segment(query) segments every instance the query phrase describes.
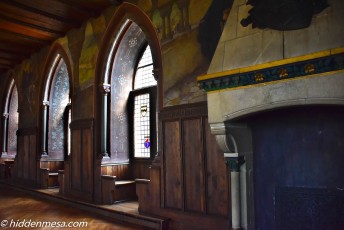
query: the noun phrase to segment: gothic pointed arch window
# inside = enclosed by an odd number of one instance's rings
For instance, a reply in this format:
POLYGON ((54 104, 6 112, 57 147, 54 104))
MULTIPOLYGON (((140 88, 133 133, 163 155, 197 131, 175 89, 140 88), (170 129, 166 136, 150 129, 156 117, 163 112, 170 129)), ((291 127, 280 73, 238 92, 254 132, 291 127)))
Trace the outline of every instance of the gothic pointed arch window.
POLYGON ((5 100, 5 106, 3 112, 3 132, 2 149, 2 153, 1 158, 14 158, 16 154, 17 150, 17 138, 16 133, 18 129, 18 92, 15 84, 14 79, 12 79, 8 89, 7 94, 5 100))
POLYGON ((64 59, 58 54, 57 54, 50 68, 46 83, 43 101, 42 126, 42 156, 46 156, 51 160, 64 160, 70 154, 70 134, 69 125, 71 121, 70 88, 70 82, 68 68, 64 59))
POLYGON ((155 123, 156 103, 156 90, 157 82, 153 75, 153 61, 150 46, 146 45, 143 50, 143 52, 138 62, 134 78, 133 89, 130 94, 130 101, 132 114, 131 115, 132 122, 131 129, 132 151, 134 158, 150 158, 154 156, 154 152, 151 147, 151 141, 156 139, 155 123))
POLYGON ((111 163, 127 163, 132 159, 150 159, 154 157, 157 151, 156 124, 156 101, 157 82, 153 75, 153 71, 156 67, 149 43, 149 41, 140 26, 128 18, 124 22, 119 32, 112 41, 106 63, 105 77, 102 86, 103 88, 102 131, 101 143, 103 156, 109 156, 111 163))

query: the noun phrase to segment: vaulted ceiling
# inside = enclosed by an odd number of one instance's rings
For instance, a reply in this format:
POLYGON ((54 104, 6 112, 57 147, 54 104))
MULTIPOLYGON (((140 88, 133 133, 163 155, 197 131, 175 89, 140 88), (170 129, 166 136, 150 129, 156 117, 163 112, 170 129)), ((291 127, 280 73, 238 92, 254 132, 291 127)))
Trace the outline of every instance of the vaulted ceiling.
POLYGON ((0 0, 0 75, 21 62, 25 59, 30 57, 32 53, 36 52, 45 46, 50 44, 59 37, 63 37, 70 29, 80 27, 82 23, 92 17, 97 17, 106 8, 114 4, 119 5, 123 0, 0 0))

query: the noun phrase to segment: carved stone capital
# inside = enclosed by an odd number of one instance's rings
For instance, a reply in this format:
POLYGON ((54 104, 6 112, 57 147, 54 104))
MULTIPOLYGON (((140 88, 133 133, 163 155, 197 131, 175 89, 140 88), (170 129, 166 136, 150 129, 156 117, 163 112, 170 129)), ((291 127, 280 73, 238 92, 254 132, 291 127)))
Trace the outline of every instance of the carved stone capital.
POLYGON ((222 122, 220 123, 214 123, 210 124, 211 129, 211 133, 215 135, 217 143, 221 150, 225 153, 238 153, 243 154, 252 151, 251 138, 251 132, 245 124, 236 123, 222 122))
POLYGON ((49 102, 50 101, 43 101, 42 103, 44 107, 48 107, 50 105, 49 102))
POLYGON ((109 84, 104 83, 99 86, 100 92, 104 95, 106 95, 111 92, 111 85, 109 84))
POLYGON ((158 80, 159 74, 159 70, 160 69, 156 68, 152 70, 152 73, 155 80, 158 80))
POLYGON ((239 155, 238 153, 233 153, 229 154, 225 153, 224 155, 226 160, 226 162, 231 172, 240 172, 240 167, 245 161, 244 157, 239 155))
POLYGON ((230 147, 230 143, 228 143, 227 139, 226 128, 225 123, 213 123, 215 124, 210 124, 211 132, 213 134, 214 134, 218 145, 223 152, 225 153, 232 152, 230 147))

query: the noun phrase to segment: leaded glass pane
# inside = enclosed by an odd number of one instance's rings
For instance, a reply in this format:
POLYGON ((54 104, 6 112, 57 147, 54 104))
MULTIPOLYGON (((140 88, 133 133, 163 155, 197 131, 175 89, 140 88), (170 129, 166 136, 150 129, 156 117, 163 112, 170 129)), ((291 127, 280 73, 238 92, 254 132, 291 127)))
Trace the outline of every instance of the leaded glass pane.
POLYGON ((134 155, 135 157, 144 158, 149 158, 150 156, 150 108, 149 101, 150 99, 149 94, 143 94, 135 97, 134 102, 134 148, 135 146, 134 155))

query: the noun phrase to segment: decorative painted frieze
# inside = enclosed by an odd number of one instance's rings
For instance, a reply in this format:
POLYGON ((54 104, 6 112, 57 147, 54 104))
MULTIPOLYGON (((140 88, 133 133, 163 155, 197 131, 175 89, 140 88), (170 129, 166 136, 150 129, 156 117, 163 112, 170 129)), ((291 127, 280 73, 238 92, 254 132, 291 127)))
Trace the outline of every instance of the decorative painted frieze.
POLYGON ((344 70, 344 48, 316 53, 304 56, 277 61, 244 68, 236 69, 228 71, 201 76, 197 78, 200 88, 201 88, 208 92, 217 90, 228 89, 261 84, 273 83, 274 81, 289 80, 301 77, 306 77, 314 75, 330 73, 344 70))

